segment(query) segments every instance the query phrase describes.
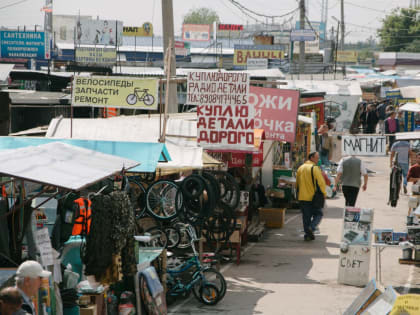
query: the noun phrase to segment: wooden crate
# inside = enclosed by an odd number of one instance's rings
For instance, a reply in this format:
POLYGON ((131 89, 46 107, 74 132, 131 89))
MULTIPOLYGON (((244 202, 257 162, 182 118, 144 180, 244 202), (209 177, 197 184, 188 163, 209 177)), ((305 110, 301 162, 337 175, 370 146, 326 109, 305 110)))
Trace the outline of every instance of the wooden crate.
POLYGON ((259 217, 260 221, 265 221, 266 223, 266 227, 273 228, 282 228, 284 224, 285 218, 285 214, 286 208, 259 208, 259 217))

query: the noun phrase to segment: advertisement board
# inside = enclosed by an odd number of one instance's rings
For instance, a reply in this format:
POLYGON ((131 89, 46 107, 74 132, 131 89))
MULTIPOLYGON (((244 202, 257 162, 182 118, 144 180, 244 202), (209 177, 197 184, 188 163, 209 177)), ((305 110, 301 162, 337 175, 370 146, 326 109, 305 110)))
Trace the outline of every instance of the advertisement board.
MULTIPOLYGON (((310 25, 319 35, 319 39, 322 40, 320 41, 325 40, 326 30, 326 24, 323 22, 314 21, 310 21, 310 25)), ((300 21, 296 21, 296 29, 299 30, 300 28, 300 21)), ((307 28, 309 27, 308 23, 305 23, 305 27, 307 28)))
POLYGON ((183 24, 182 29, 182 39, 185 41, 209 41, 210 39, 210 25, 208 24, 183 24))
POLYGON ((192 105, 197 105, 197 115, 198 119, 197 128, 197 143, 204 148, 212 150, 254 151, 254 108, 248 104, 249 92, 249 75, 246 73, 228 72, 205 72, 188 72, 187 83, 187 99, 186 103, 192 105))
POLYGON ((299 103, 299 91, 297 90, 266 88, 251 86, 249 100, 250 105, 254 106, 255 110, 254 127, 257 129, 263 129, 265 133, 265 139, 268 140, 283 141, 293 143, 295 140, 297 118, 299 103))
POLYGON ((0 58, 17 58, 40 59, 50 59, 50 39, 48 33, 44 32, 24 31, 0 31, 0 43, 1 47, 0 52, 0 58))
POLYGON ((247 61, 247 70, 263 69, 267 69, 268 67, 268 59, 262 58, 261 59, 255 58, 248 58, 247 61))
POLYGON ((123 29, 123 35, 125 36, 129 36, 148 37, 152 37, 153 35, 153 27, 152 23, 148 22, 145 22, 141 27, 133 26, 124 26, 123 29))
POLYGON ((75 34, 76 24, 78 20, 90 20, 92 16, 64 15, 58 15, 54 14, 53 23, 53 30, 54 38, 55 42, 66 43, 75 43, 75 34))
POLYGON ((314 31, 311 29, 296 29, 291 31, 290 38, 291 41, 313 41, 316 39, 316 35, 314 31))
POLYGON ((80 64, 97 65, 111 65, 115 64, 117 55, 115 48, 91 47, 76 47, 75 52, 75 61, 80 64))
POLYGON ((234 45, 234 65, 242 66, 246 66, 248 58, 257 59, 284 59, 284 46, 278 45, 234 45))
POLYGON ((81 45, 112 45, 110 46, 122 45, 122 40, 123 24, 121 21, 111 20, 89 20, 81 19, 76 22, 76 44, 81 45))
POLYGON ((217 37, 220 38, 229 38, 234 39, 239 38, 244 28, 243 25, 235 24, 218 24, 217 27, 217 37))
POLYGON ((342 155, 349 155, 372 156, 382 156, 386 155, 386 136, 372 136, 362 135, 358 136, 354 135, 355 136, 342 136, 341 146, 342 148, 342 155))
POLYGON ((356 51, 337 51, 337 62, 357 62, 358 60, 358 52, 356 51))
MULTIPOLYGON (((318 39, 317 39, 313 41, 305 41, 305 53, 307 54, 311 54, 319 53, 320 48, 318 39)), ((299 54, 300 50, 300 43, 298 42, 294 42, 293 51, 294 54, 299 54)))
POLYGON ((117 77, 95 76, 86 77, 82 76, 75 76, 73 82, 72 105, 75 106, 109 107, 124 108, 146 110, 156 110, 158 102, 158 79, 140 79, 129 77, 117 77))

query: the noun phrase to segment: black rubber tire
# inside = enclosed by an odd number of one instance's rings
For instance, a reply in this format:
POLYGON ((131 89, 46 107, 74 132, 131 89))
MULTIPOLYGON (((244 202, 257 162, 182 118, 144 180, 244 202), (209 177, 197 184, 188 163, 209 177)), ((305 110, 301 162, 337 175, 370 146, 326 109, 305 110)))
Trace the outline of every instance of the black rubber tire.
POLYGON ((130 187, 128 194, 133 207, 134 212, 136 219, 138 219, 143 216, 146 210, 146 190, 142 184, 134 179, 130 178, 128 178, 128 183, 130 187))
POLYGON ((194 199, 199 197, 202 193, 204 189, 204 184, 203 179, 200 175, 193 174, 187 177, 181 182, 180 187, 186 199, 194 199))
MULTIPOLYGON (((202 271, 206 279, 206 281, 215 285, 216 285, 219 291, 219 300, 223 299, 225 295, 227 290, 227 286, 226 281, 224 277, 220 272, 213 268, 209 267, 210 268, 207 268, 202 271)), ((199 299, 199 291, 201 283, 197 283, 193 288, 193 292, 197 299, 199 299)))
POLYGON ((211 283, 205 283, 199 288, 200 294, 200 302, 201 302, 206 305, 216 305, 220 300, 220 295, 217 286, 211 283))
POLYGON ((177 228, 170 226, 166 227, 165 226, 164 230, 167 236, 168 241, 167 243, 167 247, 168 249, 172 249, 177 247, 181 240, 181 236, 180 232, 177 228))

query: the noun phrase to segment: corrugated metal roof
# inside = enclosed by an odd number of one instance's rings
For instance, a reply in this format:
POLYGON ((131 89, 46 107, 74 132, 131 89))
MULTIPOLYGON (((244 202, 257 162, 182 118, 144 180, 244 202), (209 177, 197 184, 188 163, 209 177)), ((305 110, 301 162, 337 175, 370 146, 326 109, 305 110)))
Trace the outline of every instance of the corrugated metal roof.
POLYGON ((70 95, 65 93, 57 92, 49 92, 29 91, 21 90, 22 92, 13 93, 9 93, 9 97, 10 97, 12 104, 70 104, 70 95))

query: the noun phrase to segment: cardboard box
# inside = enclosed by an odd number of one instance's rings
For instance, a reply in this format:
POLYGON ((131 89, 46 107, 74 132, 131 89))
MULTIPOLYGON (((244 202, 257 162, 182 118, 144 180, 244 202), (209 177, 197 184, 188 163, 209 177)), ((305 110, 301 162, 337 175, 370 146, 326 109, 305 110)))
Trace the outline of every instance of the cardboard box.
POLYGON ((284 208, 259 208, 259 215, 260 221, 265 221, 266 223, 266 227, 273 228, 282 228, 284 224, 285 218, 285 213, 286 209, 284 208))
POLYGON ((95 305, 90 305, 87 307, 81 307, 80 310, 80 315, 97 315, 97 306, 95 305))

